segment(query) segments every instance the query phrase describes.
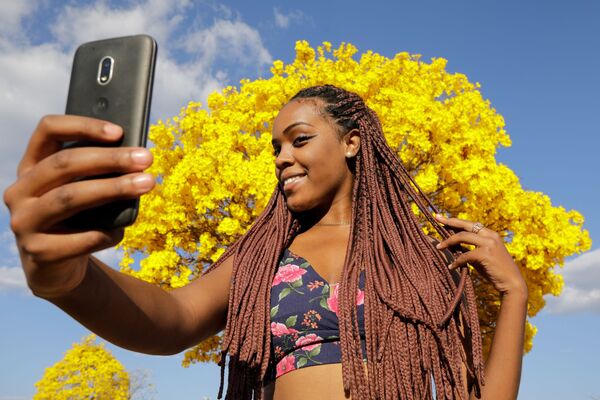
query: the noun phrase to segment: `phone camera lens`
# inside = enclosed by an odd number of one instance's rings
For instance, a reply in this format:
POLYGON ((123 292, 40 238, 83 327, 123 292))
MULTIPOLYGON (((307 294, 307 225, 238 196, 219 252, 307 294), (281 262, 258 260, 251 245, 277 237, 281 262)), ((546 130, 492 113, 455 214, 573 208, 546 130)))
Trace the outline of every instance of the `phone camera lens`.
POLYGON ((114 60, 110 57, 107 56, 102 59, 99 66, 98 76, 97 78, 99 83, 103 85, 107 84, 111 80, 113 71, 114 64, 114 60))

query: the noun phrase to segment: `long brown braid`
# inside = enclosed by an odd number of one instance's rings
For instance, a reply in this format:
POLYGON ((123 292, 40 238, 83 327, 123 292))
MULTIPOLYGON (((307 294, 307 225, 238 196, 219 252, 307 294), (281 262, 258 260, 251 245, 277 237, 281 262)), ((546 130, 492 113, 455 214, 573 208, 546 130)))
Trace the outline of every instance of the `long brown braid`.
MULTIPOLYGON (((351 167, 354 174, 351 233, 343 268, 339 298, 340 338, 344 389, 358 399, 416 399, 433 398, 432 379, 437 399, 463 399, 461 366, 466 365, 468 381, 474 386, 478 398, 483 380, 483 360, 481 338, 473 286, 463 267, 458 284, 448 269, 444 258, 424 233, 410 206, 412 201, 443 238, 450 235, 430 214, 437 209, 422 192, 386 142, 379 119, 357 94, 329 85, 301 89, 291 100, 314 99, 323 103, 322 112, 337 123, 341 134, 358 128, 361 146, 351 167), (366 273, 364 306, 368 378, 364 371, 355 300, 360 271, 364 269, 366 273)), ((207 273, 221 265, 224 260, 233 254, 234 262, 226 328, 222 342, 221 381, 218 398, 222 398, 225 361, 229 355, 227 399, 260 399, 263 382, 270 360, 270 289, 279 259, 300 229, 300 223, 286 207, 285 198, 278 185, 265 209, 247 233, 229 248, 207 273)))

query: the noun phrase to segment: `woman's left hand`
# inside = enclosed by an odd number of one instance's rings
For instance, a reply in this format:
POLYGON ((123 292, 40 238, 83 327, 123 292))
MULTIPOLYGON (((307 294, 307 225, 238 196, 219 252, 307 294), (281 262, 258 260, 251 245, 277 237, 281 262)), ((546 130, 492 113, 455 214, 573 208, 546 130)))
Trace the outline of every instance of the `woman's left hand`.
POLYGON ((440 249, 463 244, 475 245, 475 249, 465 252, 455 259, 449 268, 454 269, 469 263, 503 295, 515 292, 527 295, 527 287, 524 279, 518 267, 508 252, 500 235, 487 227, 477 230, 474 222, 455 218, 447 218, 441 215, 436 215, 436 220, 458 232, 439 243, 436 247, 440 249))

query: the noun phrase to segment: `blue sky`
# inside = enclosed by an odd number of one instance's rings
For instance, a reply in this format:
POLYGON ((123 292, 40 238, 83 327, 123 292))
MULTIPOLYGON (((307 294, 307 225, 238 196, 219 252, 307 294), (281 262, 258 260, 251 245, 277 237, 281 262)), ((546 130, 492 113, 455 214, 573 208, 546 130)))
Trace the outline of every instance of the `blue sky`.
MULTIPOLYGON (((293 58, 295 40, 305 39, 315 46, 323 41, 355 43, 360 52, 372 50, 387 56, 404 51, 421 54, 426 62, 432 57, 446 57, 449 71, 465 73, 471 81, 480 83, 482 93, 503 116, 514 145, 499 151, 497 158, 516 172, 525 188, 548 194, 554 205, 581 211, 593 241, 592 251, 569 258, 563 270, 566 284, 562 297, 549 299, 547 308, 532 320, 539 329, 532 352, 525 356, 520 399, 600 399, 597 334, 600 329, 600 226, 599 132, 597 99, 600 88, 600 3, 594 1, 496 2, 405 2, 310 1, 294 2, 194 2, 182 0, 80 1, 32 0, 0 3, 0 145, 0 190, 4 190, 14 178, 14 168, 40 115, 63 112, 73 51, 78 43, 98 38, 144 32, 155 36, 160 46, 152 117, 153 121, 174 115, 190 100, 204 100, 210 92, 245 77, 267 76, 270 63, 277 58, 289 63, 293 58)), ((50 304, 33 297, 26 291, 8 221, 8 211, 0 208, 0 400, 31 398, 44 369, 60 359, 70 346, 88 333, 84 328, 50 304)), ((157 399, 181 399, 216 398, 219 371, 211 364, 180 368, 181 355, 166 358, 141 355, 106 345, 128 369, 146 371, 157 399)), ((119 254, 106 250, 101 257, 116 266, 119 254)))

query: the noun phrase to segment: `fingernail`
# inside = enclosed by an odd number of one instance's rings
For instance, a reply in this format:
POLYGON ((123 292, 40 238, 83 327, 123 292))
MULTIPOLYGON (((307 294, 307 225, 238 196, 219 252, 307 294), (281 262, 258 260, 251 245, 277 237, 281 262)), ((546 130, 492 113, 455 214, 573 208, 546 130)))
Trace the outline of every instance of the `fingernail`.
POLYGON ((110 124, 106 124, 103 128, 103 132, 107 135, 111 137, 117 137, 121 135, 122 133, 122 129, 118 125, 110 124))
POLYGON ((142 165, 146 165, 149 164, 152 158, 152 154, 148 150, 144 149, 138 149, 131 152, 131 157, 134 163, 142 165))
POLYGON ((149 174, 142 174, 135 176, 133 179, 133 185, 137 188, 143 190, 147 190, 153 187, 154 181, 153 176, 149 174))
POLYGON ((440 243, 439 242, 436 246, 437 250, 438 249, 442 248, 442 244, 440 243))
POLYGON ((438 218, 442 218, 444 217, 440 214, 435 214, 435 217, 438 218))

